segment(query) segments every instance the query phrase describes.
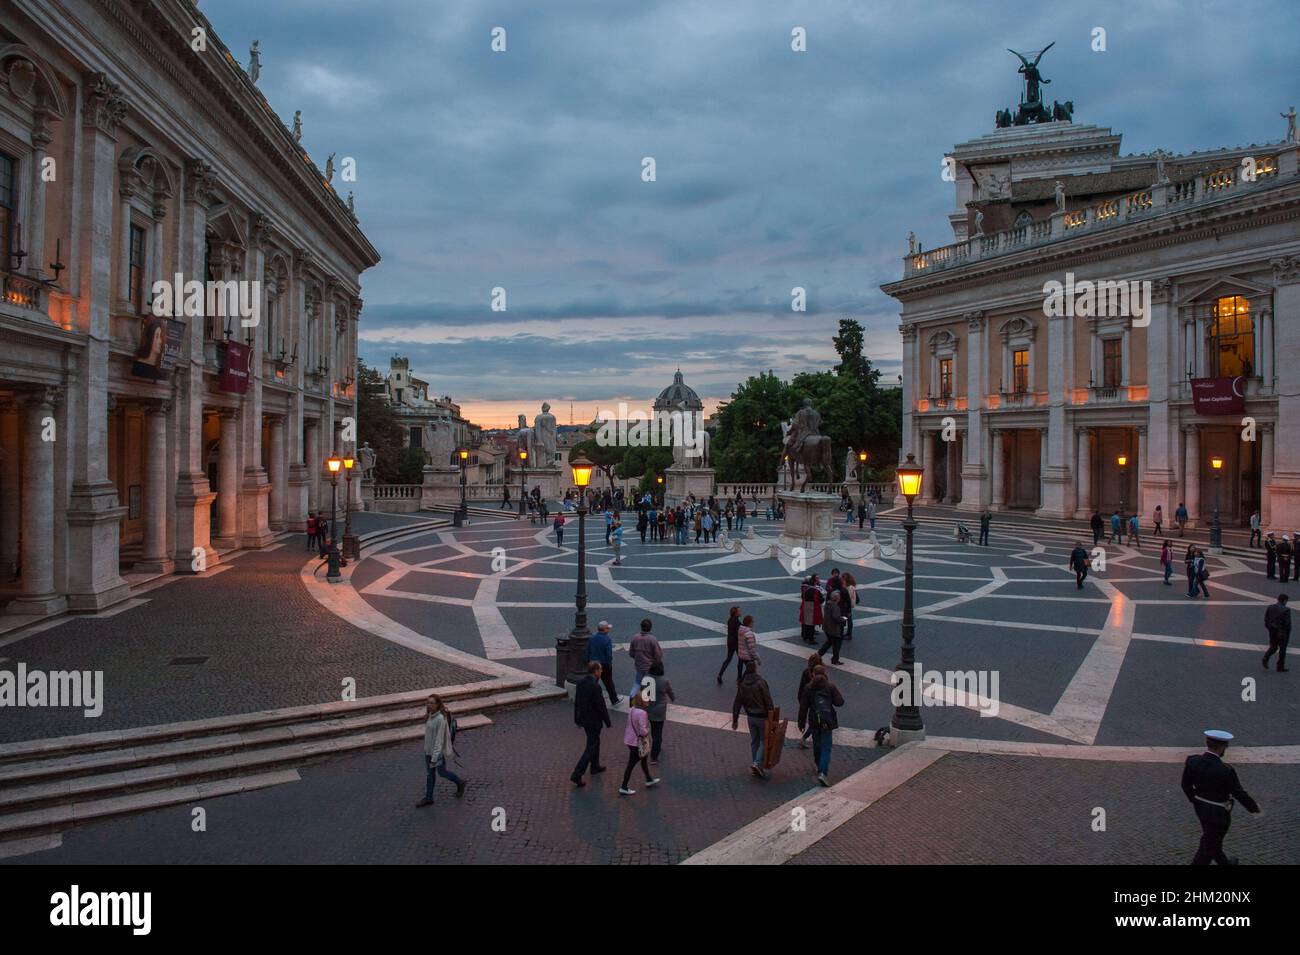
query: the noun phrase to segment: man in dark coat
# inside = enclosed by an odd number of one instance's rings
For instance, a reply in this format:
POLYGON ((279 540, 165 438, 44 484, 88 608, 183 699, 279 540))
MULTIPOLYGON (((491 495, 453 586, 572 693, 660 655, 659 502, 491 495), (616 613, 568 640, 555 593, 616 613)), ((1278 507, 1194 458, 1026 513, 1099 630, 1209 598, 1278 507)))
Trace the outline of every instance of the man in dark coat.
POLYGON ((839 726, 835 708, 844 706, 844 699, 839 689, 831 682, 824 666, 817 665, 812 671, 812 677, 800 692, 798 724, 802 731, 807 725, 811 730, 818 782, 824 786, 829 786, 828 778, 833 732, 839 726))
POLYGON ((1083 589, 1083 583, 1087 576, 1089 568, 1089 554, 1084 548, 1080 540, 1070 554, 1069 567, 1075 572, 1077 589, 1083 589))
POLYGON ((583 776, 590 765, 592 776, 607 769, 599 763, 601 728, 612 726, 600 683, 601 664, 592 660, 587 666, 588 674, 576 684, 574 711, 575 724, 583 728, 586 734, 586 747, 571 776, 571 781, 580 788, 586 785, 583 776))
POLYGON ((1268 669, 1270 659, 1276 651, 1278 657, 1276 669, 1280 672, 1286 672, 1285 659, 1291 628, 1291 620, 1287 594, 1281 594, 1274 605, 1268 606, 1265 616, 1265 624, 1269 637, 1269 648, 1263 658, 1263 668, 1268 669))
POLYGON ((1279 579, 1285 581, 1289 579, 1293 549, 1289 535, 1284 534, 1277 548, 1278 566, 1278 571, 1279 579))
POLYGON ((1235 798, 1252 814, 1260 812, 1259 806, 1240 784, 1235 770, 1221 759, 1233 734, 1218 730, 1206 730, 1206 753, 1187 757, 1180 785, 1194 808, 1202 827, 1202 835, 1198 849, 1192 861, 1192 865, 1209 865, 1212 860, 1222 865, 1234 865, 1238 861, 1228 857, 1221 846, 1231 824, 1231 813, 1235 798))
POLYGON ((1266 575, 1268 579, 1274 579, 1276 575, 1277 551, 1277 543, 1273 532, 1269 532, 1264 542, 1264 548, 1266 552, 1266 575))
POLYGON ((836 665, 840 664, 840 656, 844 627, 842 606, 839 599, 839 591, 835 591, 825 600, 822 625, 826 640, 818 652, 824 657, 828 650, 832 651, 831 663, 836 665))
POLYGON ((1104 523, 1099 512, 1095 509, 1090 521, 1090 525, 1093 533, 1094 545, 1099 544, 1103 533, 1104 523))

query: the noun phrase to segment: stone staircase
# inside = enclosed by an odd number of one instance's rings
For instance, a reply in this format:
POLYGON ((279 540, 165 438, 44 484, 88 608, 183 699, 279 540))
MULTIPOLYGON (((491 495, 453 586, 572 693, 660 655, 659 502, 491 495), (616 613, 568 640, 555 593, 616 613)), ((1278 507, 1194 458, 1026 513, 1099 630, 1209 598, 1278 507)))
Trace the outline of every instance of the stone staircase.
POLYGON ((463 732, 491 724, 490 713, 566 695, 563 689, 524 677, 495 679, 437 689, 404 692, 354 701, 318 704, 170 724, 0 745, 0 842, 56 832, 87 821, 257 789, 298 779, 294 767, 337 753, 419 740, 423 734, 424 699, 434 691, 444 698, 463 732))

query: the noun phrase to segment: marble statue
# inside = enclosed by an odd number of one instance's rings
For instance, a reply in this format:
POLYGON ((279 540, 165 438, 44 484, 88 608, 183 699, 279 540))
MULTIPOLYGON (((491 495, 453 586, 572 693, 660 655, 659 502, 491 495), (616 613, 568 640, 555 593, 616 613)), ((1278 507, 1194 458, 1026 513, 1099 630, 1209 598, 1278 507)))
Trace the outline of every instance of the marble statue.
POLYGON ((429 464, 442 468, 453 466, 452 457, 455 450, 455 438, 452 424, 448 421, 438 419, 424 425, 427 440, 426 457, 429 464))
POLYGON ((1156 162, 1156 183, 1167 183, 1169 180, 1165 166, 1166 153, 1162 150, 1157 150, 1155 154, 1156 162))
POLYGON ((857 472, 858 466, 858 460, 857 455, 853 449, 849 448, 846 452, 844 475, 846 483, 858 480, 858 476, 857 472))
POLYGON ((540 412, 534 419, 532 438, 535 446, 534 454, 536 458, 538 467, 551 468, 554 464, 557 447, 557 440, 556 431, 557 425, 555 416, 550 413, 550 404, 544 401, 540 412))
POLYGON ((984 214, 981 210, 977 210, 975 217, 975 237, 982 237, 985 235, 983 226, 984 214))
POLYGON ((914 231, 909 231, 908 236, 908 242, 909 254, 914 254, 917 252, 916 237, 914 231))
POLYGON ((334 171, 334 163, 335 153, 331 153, 327 158, 325 170, 325 174, 327 182, 332 182, 334 171))
POLYGON ((1295 143, 1300 142, 1300 135, 1297 130, 1297 113, 1295 107, 1291 106, 1288 112, 1280 114, 1281 118, 1287 119, 1287 128, 1284 142, 1291 143, 1295 143))
POLYGON ((300 143, 302 136, 302 127, 301 110, 296 110, 294 116, 292 130, 293 137, 295 141, 300 143))
POLYGON ((1066 207, 1066 200, 1064 184, 1060 180, 1056 180, 1054 190, 1055 201, 1058 212, 1064 212, 1066 207))
POLYGON ((374 451, 370 446, 366 441, 356 454, 360 465, 362 480, 373 480, 373 473, 376 463, 376 455, 374 451))
POLYGON ((354 218, 356 218, 353 192, 350 191, 347 197, 346 204, 347 202, 347 207, 350 213, 354 218))
POLYGON ((533 467, 537 467, 532 437, 533 433, 526 423, 526 415, 518 414, 518 433, 516 442, 518 450, 528 451, 528 464, 533 467))
POLYGON ((249 50, 250 58, 249 64, 247 72, 250 79, 253 84, 257 84, 260 77, 260 61, 259 40, 254 40, 249 50))

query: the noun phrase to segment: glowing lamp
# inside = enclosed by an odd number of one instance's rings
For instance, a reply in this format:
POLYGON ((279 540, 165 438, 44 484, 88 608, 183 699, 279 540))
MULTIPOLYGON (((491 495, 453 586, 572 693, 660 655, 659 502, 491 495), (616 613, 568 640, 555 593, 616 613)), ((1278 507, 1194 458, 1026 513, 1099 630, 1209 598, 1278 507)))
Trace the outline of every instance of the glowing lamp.
POLYGON ((326 460, 326 465, 329 472, 333 474, 337 474, 342 466, 342 460, 336 455, 332 455, 326 460))
POLYGON ((469 453, 468 449, 462 448, 458 449, 457 453, 462 463, 466 462, 468 458, 469 453))
POLYGON ((587 459, 585 455, 579 452, 579 454, 571 460, 574 484, 579 488, 587 488, 593 468, 593 464, 587 459))
POLYGON ((521 462, 526 462, 528 458, 529 452, 525 449, 519 449, 519 455, 521 462))
POLYGON ((923 467, 916 464, 914 454, 908 452, 905 464, 898 467, 896 471, 898 487, 910 506, 922 487, 923 467))
POLYGON ((1117 458, 1117 463, 1119 467, 1125 467, 1127 464, 1127 456, 1123 455, 1119 455, 1117 458))
POLYGON ((1212 457, 1210 462, 1213 469, 1217 471, 1221 469, 1224 462, 1222 457, 1215 456, 1212 457))
POLYGON ((863 451, 858 451, 858 458, 861 463, 865 463, 867 459, 867 452, 863 451))
POLYGON ((342 465, 345 470, 350 471, 355 466, 355 459, 350 455, 345 455, 342 460, 342 465))

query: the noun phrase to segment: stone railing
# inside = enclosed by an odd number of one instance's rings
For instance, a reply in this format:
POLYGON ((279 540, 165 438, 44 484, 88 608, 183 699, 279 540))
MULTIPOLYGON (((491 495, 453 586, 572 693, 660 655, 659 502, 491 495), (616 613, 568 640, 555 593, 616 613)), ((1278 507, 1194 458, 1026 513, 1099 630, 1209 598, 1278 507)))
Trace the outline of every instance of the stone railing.
POLYGON ((375 485, 373 489, 373 495, 376 500, 401 499, 420 499, 422 485, 375 485))
POLYGON ((1119 198, 1103 200, 1082 208, 1053 214, 1051 218, 989 235, 982 235, 925 252, 911 253, 903 257, 904 279, 1002 255, 1161 214, 1192 205, 1219 200, 1227 195, 1270 186, 1280 178, 1294 178, 1300 171, 1297 167, 1298 146, 1288 145, 1275 153, 1246 157, 1240 162, 1182 180, 1161 182, 1119 198), (1249 178, 1244 159, 1254 160, 1253 178, 1249 178))
POLYGON ((43 283, 17 273, 4 271, 0 291, 0 299, 6 304, 41 312, 46 312, 46 287, 43 283))

